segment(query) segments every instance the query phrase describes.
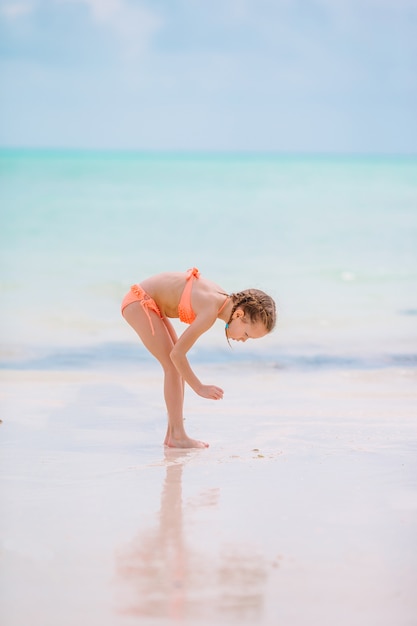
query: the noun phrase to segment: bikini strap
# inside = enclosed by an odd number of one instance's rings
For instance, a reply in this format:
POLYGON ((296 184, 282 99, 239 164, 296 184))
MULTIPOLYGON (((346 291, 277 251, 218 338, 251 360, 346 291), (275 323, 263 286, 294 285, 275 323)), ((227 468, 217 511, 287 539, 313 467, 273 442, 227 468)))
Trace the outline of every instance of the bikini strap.
POLYGON ((155 332, 151 316, 150 317, 149 309, 156 313, 162 318, 159 308, 156 303, 143 289, 140 285, 135 284, 131 286, 131 290, 138 298, 138 300, 148 318, 150 324, 152 335, 155 335, 155 332))
POLYGON ((195 267, 192 268, 187 270, 186 280, 189 281, 192 277, 197 278, 198 278, 200 277, 200 273, 198 269, 195 267))
POLYGON ((220 308, 219 309, 217 315, 219 315, 223 309, 224 309, 227 303, 230 298, 230 296, 227 296, 224 302, 220 308))
POLYGON ((186 281, 180 303, 183 306, 187 308, 191 307, 191 294, 193 279, 199 278, 200 274, 199 270, 195 267, 187 270, 186 281))

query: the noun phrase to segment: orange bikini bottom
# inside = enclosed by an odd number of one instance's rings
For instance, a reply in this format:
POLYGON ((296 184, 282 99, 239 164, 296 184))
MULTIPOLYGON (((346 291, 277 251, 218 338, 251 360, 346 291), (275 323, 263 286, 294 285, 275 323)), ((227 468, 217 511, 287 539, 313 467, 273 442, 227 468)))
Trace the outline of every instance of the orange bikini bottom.
POLYGON ((163 317, 159 308, 155 301, 149 296, 139 284, 134 284, 124 298, 122 302, 121 309, 121 313, 130 304, 134 302, 140 302, 140 303, 148 318, 152 331, 152 335, 156 334, 155 333, 151 317, 149 311, 150 310, 154 311, 162 320, 163 317))

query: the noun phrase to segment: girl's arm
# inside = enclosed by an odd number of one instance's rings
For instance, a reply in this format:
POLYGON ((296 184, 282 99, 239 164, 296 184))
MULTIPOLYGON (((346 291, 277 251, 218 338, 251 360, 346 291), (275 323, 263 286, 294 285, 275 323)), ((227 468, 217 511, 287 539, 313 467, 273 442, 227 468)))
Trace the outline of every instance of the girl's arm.
POLYGON ((200 396, 211 399, 221 399, 223 396, 223 390, 217 386, 211 385, 204 385, 198 378, 193 371, 186 356, 187 353, 201 335, 212 327, 217 317, 217 311, 212 314, 201 314, 197 316, 195 320, 184 332, 179 338, 171 351, 170 356, 179 373, 191 388, 200 396))

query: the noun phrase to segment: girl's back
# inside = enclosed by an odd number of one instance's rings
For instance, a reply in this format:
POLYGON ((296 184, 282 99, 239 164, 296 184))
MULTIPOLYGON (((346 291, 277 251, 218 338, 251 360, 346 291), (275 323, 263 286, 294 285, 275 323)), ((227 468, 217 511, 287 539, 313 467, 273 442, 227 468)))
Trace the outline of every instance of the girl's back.
POLYGON ((201 276, 200 274, 190 277, 189 272, 167 272, 155 275, 144 280, 140 283, 142 287, 149 296, 154 299, 160 309, 162 314, 170 318, 178 318, 178 307, 187 283, 187 276, 193 282, 190 290, 191 304, 192 308, 197 311, 203 306, 207 306, 216 310, 220 307, 227 295, 222 288, 213 282, 201 276))

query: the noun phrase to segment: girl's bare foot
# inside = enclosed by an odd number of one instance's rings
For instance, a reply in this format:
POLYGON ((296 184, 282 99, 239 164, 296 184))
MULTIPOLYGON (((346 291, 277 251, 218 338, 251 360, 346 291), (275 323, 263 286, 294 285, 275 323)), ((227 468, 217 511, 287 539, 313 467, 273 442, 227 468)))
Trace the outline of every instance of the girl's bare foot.
POLYGON ((170 438, 166 438, 164 445, 171 448, 205 448, 209 447, 209 444, 201 441, 192 439, 186 436, 180 439, 176 439, 171 436, 170 438))

